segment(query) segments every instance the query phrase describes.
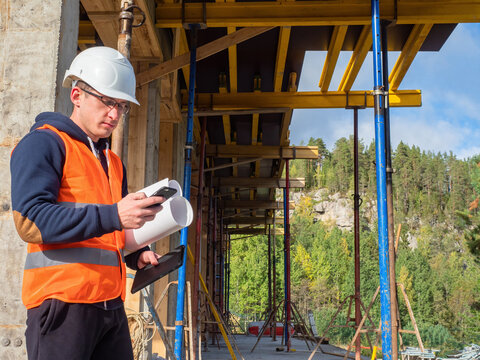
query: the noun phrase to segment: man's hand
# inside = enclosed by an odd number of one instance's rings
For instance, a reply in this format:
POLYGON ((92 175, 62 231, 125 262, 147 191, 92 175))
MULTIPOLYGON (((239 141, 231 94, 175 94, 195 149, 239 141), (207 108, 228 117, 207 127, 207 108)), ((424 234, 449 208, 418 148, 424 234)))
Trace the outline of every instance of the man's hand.
POLYGON ((145 222, 153 220, 155 216, 162 208, 161 204, 166 200, 162 197, 154 196, 148 197, 142 192, 129 194, 117 203, 117 210, 121 225, 123 229, 137 229, 144 225, 145 222))
POLYGON ((137 262, 137 266, 140 270, 141 269, 147 265, 150 264, 155 265, 153 266, 158 265, 158 260, 161 256, 152 251, 145 251, 140 254, 140 255, 137 262))

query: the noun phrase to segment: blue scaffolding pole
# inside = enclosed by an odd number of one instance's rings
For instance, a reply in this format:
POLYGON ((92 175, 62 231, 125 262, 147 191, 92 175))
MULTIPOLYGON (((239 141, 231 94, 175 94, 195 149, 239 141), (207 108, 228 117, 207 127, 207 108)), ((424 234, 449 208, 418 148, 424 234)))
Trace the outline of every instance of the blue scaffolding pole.
POLYGON ((384 111, 385 109, 385 98, 383 82, 383 71, 381 53, 381 35, 379 5, 379 0, 372 0, 372 27, 373 49, 374 90, 375 130, 376 160, 377 209, 378 211, 378 233, 379 255, 380 290, 381 312, 382 348, 383 359, 388 360, 392 360, 392 329, 391 318, 389 268, 388 225, 387 199, 386 180, 385 125, 384 111))
MULTIPOLYGON (((198 25, 194 24, 190 25, 191 37, 190 64, 189 91, 188 105, 187 128, 185 150, 185 155, 184 176, 183 187, 184 197, 190 201, 190 191, 192 166, 191 162, 193 146, 193 124, 194 106, 195 88, 196 66, 196 55, 197 31, 198 25)), ((175 328, 175 338, 174 351, 176 359, 183 359, 182 344, 183 346, 183 329, 185 289, 186 279, 186 257, 187 251, 184 251, 183 265, 179 268, 178 277, 177 300, 175 328)), ((188 227, 181 229, 180 244, 187 248, 188 244, 188 227)))

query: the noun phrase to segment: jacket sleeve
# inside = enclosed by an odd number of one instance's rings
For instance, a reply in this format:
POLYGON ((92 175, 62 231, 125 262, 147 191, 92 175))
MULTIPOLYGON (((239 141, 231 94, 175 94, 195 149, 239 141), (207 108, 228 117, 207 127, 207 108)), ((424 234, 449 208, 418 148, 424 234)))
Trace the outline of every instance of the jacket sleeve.
POLYGON ((81 208, 67 208, 56 204, 61 182, 65 157, 65 148, 62 140, 54 132, 47 130, 37 130, 30 133, 23 138, 13 151, 10 161, 12 208, 15 225, 20 236, 26 242, 41 244, 55 244, 75 242, 103 235, 116 230, 121 230, 116 204, 110 205, 87 205, 81 208))

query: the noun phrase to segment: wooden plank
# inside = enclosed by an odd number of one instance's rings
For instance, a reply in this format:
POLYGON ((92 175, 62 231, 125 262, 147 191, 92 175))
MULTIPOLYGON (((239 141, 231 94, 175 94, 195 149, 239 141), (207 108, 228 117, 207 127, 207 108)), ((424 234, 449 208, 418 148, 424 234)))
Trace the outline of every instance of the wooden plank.
MULTIPOLYGON (((138 101, 143 105, 139 106, 133 106, 130 115, 129 121, 127 170, 128 178, 129 192, 137 191, 145 186, 145 165, 146 143, 147 118, 148 108, 148 86, 138 88, 136 94, 138 101)), ((148 64, 142 64, 138 67, 141 69, 149 66, 148 64)))
MULTIPOLYGON (((119 30, 119 17, 121 9, 121 3, 117 1, 111 0, 98 1, 92 0, 81 0, 82 4, 105 46, 117 48, 117 41, 119 30)), ((132 28, 131 53, 137 56, 153 57, 158 58, 163 60, 164 57, 162 52, 157 34, 157 30, 154 21, 151 9, 146 0, 139 0, 135 3, 144 11, 146 16, 144 26, 132 28)), ((134 15, 139 14, 135 10, 134 15)))
MULTIPOLYGON (((202 46, 198 47, 197 52, 197 61, 201 60, 219 52, 233 45, 240 43, 267 31, 272 29, 272 27, 262 27, 258 28, 244 28, 222 37, 202 46)), ((142 85, 159 78, 171 72, 179 69, 189 64, 190 60, 190 53, 185 53, 176 57, 161 64, 155 66, 148 70, 138 74, 137 77, 137 85, 142 85)))
MULTIPOLYGON (((232 93, 236 93, 237 91, 237 48, 236 44, 233 45, 228 47, 229 69, 229 78, 230 92, 232 93)), ((237 31, 236 27, 232 27, 231 26, 227 27, 227 34, 229 35, 233 34, 237 31)))
POLYGON ((241 229, 227 229, 227 232, 231 235, 266 235, 267 233, 266 228, 249 228, 243 229, 239 228, 241 229))
MULTIPOLYGON (((264 92, 258 93, 248 92, 244 92, 232 94, 208 93, 200 93, 196 94, 196 108, 212 109, 213 110, 238 110, 258 108, 279 108, 302 109, 337 108, 344 108, 347 106, 363 106, 366 99, 366 107, 374 107, 374 98, 371 90, 367 91, 351 91, 347 93, 340 91, 331 91, 324 93, 318 91, 298 92, 264 92)), ((416 107, 421 106, 421 90, 398 90, 389 92, 390 107, 416 107)), ((182 110, 186 109, 187 99, 182 96, 182 110)))
MULTIPOLYGON (((171 123, 160 122, 158 149, 158 180, 165 178, 173 179, 173 139, 174 135, 173 130, 174 125, 171 123)), ((170 277, 166 276, 154 283, 154 303, 156 304, 165 287, 167 286, 169 278, 170 277)), ((170 237, 167 237, 160 240, 155 243, 155 250, 158 254, 162 255, 170 251, 170 237)), ((168 306, 168 292, 157 310, 162 324, 167 324, 168 306)), ((166 356, 165 346, 159 336, 155 336, 152 342, 152 352, 157 352, 162 356, 166 356)))
POLYGON ((326 92, 328 90, 337 62, 339 55, 343 45, 348 26, 342 25, 340 26, 335 26, 332 34, 326 58, 324 64, 321 76, 319 83, 319 86, 322 92, 326 92))
POLYGON ((389 76, 390 89, 397 90, 400 84, 421 47, 429 33, 433 25, 434 24, 416 24, 412 30, 391 72, 389 76))
POLYGON ((91 21, 104 45, 117 49, 117 45, 119 25, 118 17, 120 10, 120 5, 117 1, 111 0, 100 1, 92 0, 81 0, 81 3, 85 9, 91 21))
POLYGON ((283 209, 283 202, 272 201, 266 200, 219 200, 219 208, 222 209, 232 208, 235 209, 279 209, 277 210, 283 209))
MULTIPOLYGON (((128 192, 135 192, 141 189, 145 186, 145 172, 147 119, 148 113, 148 85, 137 90, 136 97, 143 106, 133 106, 130 115, 129 122, 127 166, 128 192)), ((128 290, 126 294, 125 306, 136 311, 140 311, 140 292, 132 294, 128 290)), ((127 289, 131 288, 130 279, 127 283, 127 289)), ((129 273, 135 273, 131 270, 128 270, 129 273)))
MULTIPOLYGON (((233 26, 239 27, 278 26, 324 26, 347 25, 367 25, 371 23, 371 3, 363 0, 331 0, 327 1, 286 1, 224 2, 206 2, 207 19, 206 24, 209 28, 233 26)), ((380 12, 382 19, 394 21, 398 24, 455 23, 480 22, 480 0, 467 0, 463 1, 451 0, 411 0, 407 1, 383 0, 380 4, 380 12)), ((157 6, 157 27, 168 28, 182 27, 182 5, 178 3, 164 3, 157 6)), ((201 3, 187 3, 185 7, 185 21, 198 23, 203 21, 203 7, 201 3)))
POLYGON ((143 10, 145 14, 145 23, 140 27, 134 28, 132 32, 132 48, 134 53, 144 56, 149 56, 149 54, 154 57, 161 59, 163 62, 164 56, 160 44, 155 23, 155 2, 150 2, 151 6, 148 5, 149 1, 145 0, 135 0, 135 4, 143 10))
POLYGON ((273 146, 233 145, 226 145, 208 144, 206 147, 206 155, 220 158, 247 157, 269 159, 318 159, 318 147, 314 146, 295 146, 289 147, 273 146))
POLYGON ((291 30, 291 26, 282 26, 279 30, 279 37, 275 64, 274 81, 274 92, 282 91, 282 84, 283 82, 285 65, 288 48, 291 30))
POLYGON ((371 27, 370 25, 366 25, 362 27, 362 31, 356 44, 353 52, 338 88, 338 91, 349 91, 351 88, 366 57, 366 56, 372 45, 371 27))
MULTIPOLYGON (((252 216, 248 217, 239 217, 229 218, 224 220, 224 224, 229 225, 272 225, 273 223, 273 217, 261 217, 252 216)), ((276 220, 278 222, 283 222, 283 218, 279 219, 278 217, 276 220)))
MULTIPOLYGON (((213 177, 213 186, 218 187, 228 187, 251 188, 282 188, 286 186, 286 179, 270 178, 263 178, 259 177, 255 178, 247 177, 213 177)), ((305 188, 305 178, 289 178, 289 186, 293 188, 305 188)))

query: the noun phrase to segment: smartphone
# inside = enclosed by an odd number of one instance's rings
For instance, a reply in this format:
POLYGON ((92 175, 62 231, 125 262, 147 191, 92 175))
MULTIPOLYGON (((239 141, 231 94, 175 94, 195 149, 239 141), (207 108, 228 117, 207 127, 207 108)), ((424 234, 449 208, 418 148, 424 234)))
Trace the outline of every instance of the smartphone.
MULTIPOLYGON (((165 198, 165 200, 166 200, 173 196, 177 191, 175 188, 165 186, 163 187, 162 187, 156 191, 151 195, 149 196, 161 196, 165 198)), ((161 204, 157 204, 146 207, 148 208, 160 205, 161 204)))
POLYGON ((149 196, 161 196, 165 198, 165 200, 169 198, 174 195, 177 191, 175 188, 165 186, 163 187, 162 187, 156 191, 151 195, 149 196))

